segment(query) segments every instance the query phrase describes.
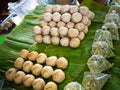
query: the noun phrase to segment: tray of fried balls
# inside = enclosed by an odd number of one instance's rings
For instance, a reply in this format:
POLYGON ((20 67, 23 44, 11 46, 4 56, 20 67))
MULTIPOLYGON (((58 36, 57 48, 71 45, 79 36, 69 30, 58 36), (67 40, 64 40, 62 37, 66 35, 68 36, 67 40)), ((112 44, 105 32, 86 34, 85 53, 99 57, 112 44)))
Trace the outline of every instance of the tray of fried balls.
POLYGON ((63 82, 65 80, 65 76, 64 69, 67 68, 68 64, 68 60, 64 57, 59 57, 59 58, 55 56, 51 56, 49 57, 44 53, 39 53, 35 51, 33 51, 29 52, 28 50, 24 49, 20 51, 20 57, 18 58, 13 62, 15 67, 13 68, 8 69, 5 74, 7 80, 9 81, 13 81, 17 84, 22 84, 26 87, 33 87, 34 90, 58 90, 58 88, 57 84, 63 82), (45 81, 48 79, 49 79, 52 78, 52 80, 47 82, 45 81))
POLYGON ((38 43, 43 43, 48 44, 59 45, 67 47, 69 46, 73 48, 76 48, 80 46, 80 42, 83 40, 88 31, 88 28, 91 24, 91 20, 94 18, 95 14, 91 11, 90 11, 88 7, 84 6, 80 6, 80 7, 76 5, 47 5, 45 8, 45 12, 44 17, 42 21, 40 21, 40 25, 37 25, 33 27, 33 31, 35 35, 34 38, 34 40, 38 43))

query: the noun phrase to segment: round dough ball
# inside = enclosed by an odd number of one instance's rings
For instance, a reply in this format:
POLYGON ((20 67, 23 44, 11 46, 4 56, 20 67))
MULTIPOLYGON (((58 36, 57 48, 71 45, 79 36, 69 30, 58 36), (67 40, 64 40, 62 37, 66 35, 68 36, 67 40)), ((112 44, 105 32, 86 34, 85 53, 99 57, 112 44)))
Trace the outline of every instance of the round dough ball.
POLYGON ((29 74, 28 74, 24 76, 23 79, 23 85, 26 87, 31 87, 33 82, 35 79, 35 77, 33 75, 29 74))
POLYGON ((52 37, 51 39, 51 43, 54 45, 59 45, 60 39, 59 37, 52 37))
POLYGON ((88 15, 89 11, 88 7, 84 6, 80 6, 79 11, 82 15, 88 15))
POLYGON ((82 42, 83 38, 84 40, 85 34, 84 32, 80 32, 78 36, 78 37, 82 42))
POLYGON ((32 84, 33 89, 36 90, 44 90, 45 82, 42 78, 38 78, 34 80, 32 84))
POLYGON ((52 75, 53 81, 54 81, 58 83, 62 83, 60 82, 64 81, 65 77, 65 73, 60 69, 56 69, 55 72, 54 70, 52 75))
POLYGON ((68 62, 66 58, 62 57, 61 57, 57 59, 56 64, 57 68, 62 69, 63 69, 67 68, 68 64, 68 62))
POLYGON ((56 27, 52 28, 51 27, 50 32, 51 36, 59 36, 58 28, 54 28, 56 27))
POLYGON ((68 5, 63 5, 61 8, 61 13, 64 13, 69 12, 70 6, 68 5))
POLYGON ((34 26, 33 29, 34 34, 41 34, 41 27, 37 26, 34 26))
POLYGON ((34 64, 31 68, 32 74, 36 75, 36 76, 40 75, 41 71, 43 67, 42 65, 38 64, 34 64))
POLYGON ((68 33, 68 28, 66 27, 60 27, 58 31, 61 37, 63 37, 67 35, 68 33))
POLYGON ((80 40, 77 38, 72 38, 70 41, 70 47, 75 48, 79 47, 80 45, 80 40))
POLYGON ((45 61, 47 57, 48 56, 44 53, 40 53, 36 58, 37 63, 43 64, 44 62, 45 64, 45 61))
POLYGON ((58 28, 66 26, 65 25, 65 23, 61 21, 57 23, 57 26, 58 28))
POLYGON ((85 25, 82 23, 77 23, 75 26, 75 28, 79 30, 79 31, 83 31, 85 29, 85 25))
POLYGON ((72 15, 72 22, 77 23, 81 21, 82 19, 82 14, 78 12, 74 13, 72 15))
POLYGON ((46 44, 50 44, 51 43, 51 39, 49 35, 45 35, 44 37, 43 35, 43 42, 46 44))
POLYGON ((70 13, 74 13, 78 12, 78 6, 76 5, 71 5, 70 8, 70 13))
POLYGON ((14 66, 18 69, 22 69, 24 61, 24 59, 20 57, 16 59, 14 63, 14 66))
POLYGON ((53 5, 53 12, 60 12, 61 10, 61 5, 53 5))
POLYGON ((60 44, 63 46, 69 46, 69 38, 67 37, 63 37, 62 39, 61 37, 60 44))
POLYGON ((71 14, 67 13, 63 13, 65 14, 62 14, 61 18, 63 22, 68 23, 66 22, 70 22, 71 18, 71 14))
POLYGON ((52 82, 49 82, 45 85, 44 90, 58 90, 57 84, 51 81, 52 82))
POLYGON ((54 27, 56 27, 56 22, 54 21, 50 21, 48 24, 51 28, 54 27))
POLYGON ((55 56, 51 56, 47 58, 46 61, 46 65, 51 66, 52 66, 52 67, 56 65, 57 57, 55 56))
POLYGON ((42 31, 43 36, 44 35, 48 35, 50 31, 50 27, 48 26, 43 26, 42 31))
POLYGON ((17 84, 21 84, 23 82, 23 78, 25 75, 26 74, 22 71, 18 71, 15 75, 14 78, 14 82, 17 84))
POLYGON ((88 22, 86 26, 88 26, 88 28, 91 24, 91 20, 88 20, 88 22))
POLYGON ((86 25, 85 28, 83 31, 86 35, 88 32, 88 27, 86 25))
POLYGON ((45 8, 45 12, 49 12, 52 13, 53 11, 53 5, 47 5, 45 8))
POLYGON ((25 49, 22 49, 20 53, 20 57, 21 57, 25 59, 26 59, 29 53, 29 51, 25 49))
POLYGON ((52 14, 48 12, 49 13, 45 13, 44 16, 44 21, 49 22, 52 20, 52 14))
POLYGON ((43 21, 40 22, 40 26, 43 27, 43 26, 47 26, 49 24, 47 22, 43 20, 43 21))
POLYGON ((87 24, 88 26, 90 22, 89 21, 89 20, 87 16, 83 16, 81 23, 82 23, 87 26, 87 24))
POLYGON ((30 52, 28 55, 28 59, 32 61, 35 61, 37 56, 38 56, 38 52, 34 51, 30 52))
POLYGON ((76 29, 70 28, 68 31, 68 35, 70 38, 77 37, 79 33, 80 32, 76 29))
POLYGON ((87 15, 87 16, 91 21, 93 19, 95 15, 94 12, 90 11, 89 12, 87 15))
POLYGON ((13 81, 14 80, 14 76, 15 76, 17 70, 15 68, 11 68, 7 70, 5 74, 7 80, 9 81, 13 81))
POLYGON ((52 75, 53 71, 53 68, 50 66, 44 66, 41 72, 42 77, 47 78, 48 78, 52 75))
POLYGON ((42 43, 42 35, 35 35, 34 40, 36 41, 34 42, 41 43, 42 43))
POLYGON ((68 22, 66 25, 67 28, 74 28, 74 25, 76 25, 72 22, 68 22))
POLYGON ((29 73, 30 72, 33 65, 34 64, 30 61, 25 61, 23 65, 23 71, 26 71, 24 72, 29 73))
POLYGON ((59 22, 61 18, 61 14, 58 12, 54 12, 56 13, 53 13, 52 17, 53 21, 58 22, 59 22))

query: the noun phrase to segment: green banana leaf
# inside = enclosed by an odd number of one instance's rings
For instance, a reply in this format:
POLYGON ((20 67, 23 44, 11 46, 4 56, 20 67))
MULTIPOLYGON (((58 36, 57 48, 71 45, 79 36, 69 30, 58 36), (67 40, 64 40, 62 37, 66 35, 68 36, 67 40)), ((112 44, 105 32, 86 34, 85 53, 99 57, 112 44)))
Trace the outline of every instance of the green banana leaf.
MULTIPOLYGON (((40 44, 34 42, 34 35, 32 29, 34 25, 39 25, 39 22, 44 19, 43 18, 44 12, 45 12, 44 9, 45 6, 41 5, 42 6, 37 6, 36 9, 27 15, 25 17, 21 24, 14 29, 5 40, 4 42, 0 44, 0 69, 5 70, 5 71, 10 68, 15 66, 13 65, 14 64, 7 61, 9 60, 13 60, 13 61, 18 57, 19 57, 20 50, 25 49, 29 49, 29 51, 31 51, 35 50, 39 52, 45 52, 48 56, 52 56, 55 55, 58 57, 63 56, 67 58, 69 62, 69 64, 68 68, 64 70, 66 75, 66 78, 62 83, 58 84, 59 90, 63 90, 64 86, 68 83, 72 81, 78 81, 80 84, 82 81, 84 72, 89 70, 87 66, 87 61, 88 59, 91 55, 91 47, 92 45, 95 32, 97 29, 101 28, 103 20, 104 20, 105 16, 108 11, 109 7, 101 5, 102 4, 97 3, 92 0, 84 0, 81 5, 85 5, 85 6, 89 7, 89 9, 93 11, 96 15, 92 22, 91 26, 89 27, 89 31, 85 38, 81 43, 80 47, 79 47, 75 49, 68 47, 56 46, 52 45, 40 44)), ((113 58, 110 58, 109 61, 116 64, 115 65, 115 66, 109 70, 103 73, 111 74, 111 77, 104 86, 102 90, 119 90, 120 86, 120 55, 120 40, 117 41, 114 41, 114 49, 115 47, 114 53, 117 55, 113 58)), ((5 84, 3 88, 7 87, 11 87, 16 89, 17 90, 32 90, 32 88, 27 88, 22 85, 17 85, 13 82, 8 82, 10 81, 5 80, 5 84)), ((1 72, 0 75, 0 79, 5 79, 5 77, 4 73, 1 72)))

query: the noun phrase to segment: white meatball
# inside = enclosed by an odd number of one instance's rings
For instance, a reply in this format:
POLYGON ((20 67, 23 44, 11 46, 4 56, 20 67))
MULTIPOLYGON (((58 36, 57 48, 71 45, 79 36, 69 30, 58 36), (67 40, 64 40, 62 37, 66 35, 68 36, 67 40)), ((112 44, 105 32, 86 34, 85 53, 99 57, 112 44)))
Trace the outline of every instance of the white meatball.
POLYGON ((34 26, 33 29, 34 34, 41 34, 41 27, 37 26, 34 26))
POLYGON ((70 6, 68 5, 63 5, 61 9, 61 13, 64 13, 69 12, 70 6))
POLYGON ((44 90, 45 82, 42 78, 38 78, 34 80, 32 84, 33 89, 36 90, 44 90))
POLYGON ((84 40, 85 34, 84 32, 80 32, 78 36, 78 37, 82 42, 83 38, 84 40))
POLYGON ((77 23, 81 21, 82 19, 82 14, 78 12, 74 13, 72 15, 72 22, 77 23))
POLYGON ((60 82, 64 81, 65 77, 65 73, 60 69, 56 69, 55 72, 54 70, 52 75, 53 81, 54 81, 58 83, 62 83, 60 82))
POLYGON ((34 64, 30 61, 25 61, 23 65, 23 71, 26 71, 24 72, 29 73, 30 72, 33 65, 34 64))
POLYGON ((52 67, 56 65, 57 57, 55 56, 51 56, 47 58, 46 61, 46 65, 51 66, 52 66, 52 67))
POLYGON ((14 76, 15 76, 17 70, 15 68, 11 68, 7 70, 5 74, 7 80, 12 81, 14 80, 14 76))
POLYGON ((61 21, 57 23, 57 26, 58 28, 66 26, 65 25, 65 23, 61 21))
POLYGON ((91 24, 91 20, 88 20, 88 23, 85 25, 89 27, 91 24))
POLYGON ((50 34, 53 36, 59 36, 58 28, 54 28, 56 27, 50 29, 50 34))
POLYGON ((61 37, 60 44, 63 46, 69 46, 69 38, 67 37, 63 37, 62 39, 61 37))
POLYGON ((30 52, 28 55, 28 59, 32 61, 35 61, 38 54, 38 52, 34 51, 30 52))
POLYGON ((35 77, 33 75, 29 74, 28 74, 24 76, 23 79, 23 85, 26 87, 31 87, 33 82, 35 79, 35 77))
POLYGON ((51 81, 52 82, 49 82, 45 85, 44 90, 58 90, 57 84, 51 81))
POLYGON ((59 37, 51 37, 51 43, 54 45, 59 45, 60 39, 59 37))
POLYGON ((44 37, 43 35, 43 42, 46 44, 50 44, 51 42, 51 37, 49 35, 45 35, 44 37))
POLYGON ((51 76, 53 72, 53 68, 50 66, 44 66, 41 72, 42 77, 47 78, 51 77, 51 76))
POLYGON ((68 23, 66 22, 70 22, 71 18, 71 14, 67 13, 63 13, 65 14, 62 14, 61 18, 63 22, 68 23))
POLYGON ((26 74, 22 71, 18 71, 15 75, 14 78, 14 82, 17 84, 21 84, 23 82, 23 78, 25 75, 26 74))
POLYGON ((41 27, 46 26, 49 24, 47 22, 43 20, 44 21, 40 21, 40 25, 41 27))
POLYGON ((36 75, 36 76, 40 75, 41 71, 43 67, 42 65, 38 64, 34 64, 31 68, 32 74, 36 75))
POLYGON ((48 26, 43 26, 42 31, 43 36, 44 35, 48 35, 50 31, 50 27, 48 26))
POLYGON ((37 63, 43 64, 45 61, 47 57, 48 56, 44 53, 40 53, 36 58, 37 63))
POLYGON ((54 12, 56 13, 53 13, 52 17, 53 21, 58 22, 59 22, 61 18, 61 14, 58 12, 54 12))
POLYGON ((56 27, 56 22, 54 21, 50 21, 48 24, 51 28, 54 27, 56 27))
POLYGON ((64 27, 60 27, 58 31, 61 37, 63 37, 67 35, 68 33, 68 28, 64 27))
POLYGON ((75 48, 79 47, 80 45, 80 40, 77 38, 72 38, 70 41, 70 47, 75 48))
POLYGON ((87 26, 88 24, 89 26, 90 21, 89 23, 89 18, 87 16, 83 16, 81 23, 82 23, 87 26))
POLYGON ((83 31, 86 35, 88 32, 88 27, 86 25, 85 28, 83 31))
POLYGON ((45 8, 45 12, 49 12, 52 13, 53 11, 53 5, 47 5, 45 8))
POLYGON ((20 57, 16 59, 14 63, 14 66, 19 69, 23 69, 22 68, 24 61, 24 59, 20 57))
POLYGON ((91 20, 94 18, 95 14, 91 11, 89 11, 89 14, 88 12, 87 17, 91 20))
POLYGON ((78 6, 76 5, 71 5, 70 8, 70 13, 74 13, 78 12, 78 6))
POLYGON ((86 15, 90 12, 89 11, 88 7, 84 6, 80 6, 79 11, 81 14, 86 15))
POLYGON ((80 32, 76 29, 70 28, 68 31, 68 35, 70 38, 77 37, 79 33, 80 32))
POLYGON ((44 16, 44 21, 48 22, 52 20, 52 14, 50 13, 45 13, 44 16))
POLYGON ((24 58, 25 59, 26 59, 29 53, 29 51, 25 49, 22 49, 20 52, 20 57, 24 58))
POLYGON ((61 10, 61 5, 53 5, 53 12, 60 12, 61 10))
POLYGON ((42 35, 35 35, 34 40, 36 41, 34 42, 41 43, 42 43, 42 35))
POLYGON ((79 30, 79 31, 83 31, 85 29, 85 25, 82 23, 77 23, 75 26, 75 28, 79 30))
POLYGON ((72 22, 68 22, 66 25, 67 28, 74 28, 74 25, 76 25, 72 22))

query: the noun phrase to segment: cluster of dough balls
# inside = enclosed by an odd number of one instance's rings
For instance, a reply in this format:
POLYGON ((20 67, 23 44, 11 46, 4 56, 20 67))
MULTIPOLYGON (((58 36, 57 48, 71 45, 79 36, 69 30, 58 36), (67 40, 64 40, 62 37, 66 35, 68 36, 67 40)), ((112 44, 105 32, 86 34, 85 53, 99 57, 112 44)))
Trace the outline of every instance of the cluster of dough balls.
POLYGON ((44 42, 42 43, 48 44, 59 45, 59 44, 63 46, 69 46, 73 48, 76 48, 80 46, 80 41, 82 41, 84 39, 85 35, 88 31, 88 26, 90 26, 91 22, 91 21, 94 17, 94 13, 87 8, 89 7, 84 6, 80 6, 80 9, 78 6, 74 5, 62 5, 64 6, 58 5, 47 5, 45 8, 46 13, 44 15, 44 20, 40 22, 40 26, 34 26, 33 29, 34 34, 35 32, 35 36, 34 38, 36 42, 40 43, 44 42))
POLYGON ((58 90, 57 84, 55 83, 60 83, 64 81, 65 79, 65 74, 63 70, 67 68, 68 64, 68 60, 64 57, 61 57, 57 58, 56 56, 52 56, 48 57, 45 53, 39 53, 35 51, 33 51, 29 52, 28 50, 24 49, 20 51, 20 57, 15 60, 14 63, 15 68, 11 68, 7 71, 5 75, 7 80, 12 81, 13 81, 17 84, 22 84, 27 87, 31 87, 32 86, 34 90, 58 90), (44 79, 48 79, 51 78, 51 76, 53 81, 47 82, 47 85, 44 79), (39 77, 40 78, 35 78, 35 77, 39 77))

